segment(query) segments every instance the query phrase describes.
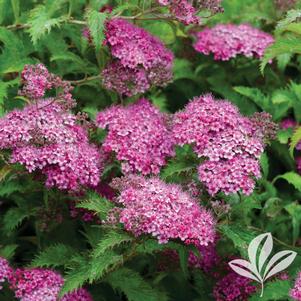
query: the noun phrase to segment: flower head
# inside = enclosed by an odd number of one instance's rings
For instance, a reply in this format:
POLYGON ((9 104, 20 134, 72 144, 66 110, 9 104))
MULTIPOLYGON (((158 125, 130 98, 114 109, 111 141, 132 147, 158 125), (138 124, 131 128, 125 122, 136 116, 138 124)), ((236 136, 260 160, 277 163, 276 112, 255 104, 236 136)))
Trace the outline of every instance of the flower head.
POLYGON ((120 196, 115 200, 123 206, 120 213, 120 222, 124 224, 125 228, 133 233, 137 236, 144 234, 150 234, 158 239, 159 243, 166 243, 172 239, 179 239, 188 244, 192 243, 198 246, 206 246, 215 240, 215 222, 211 213, 198 205, 197 201, 190 196, 189 193, 183 191, 179 185, 171 184, 167 184, 157 178, 147 178, 133 175, 125 178, 117 179, 113 182, 113 187, 120 190, 120 196))
POLYGON ((253 121, 240 115, 237 108, 228 101, 217 101, 210 95, 203 96, 194 98, 186 107, 183 111, 176 113, 173 120, 173 132, 175 143, 182 146, 185 144, 192 144, 197 155, 204 160, 199 167, 199 178, 205 185, 212 196, 221 190, 227 194, 236 192, 241 190, 246 194, 250 194, 253 190, 255 183, 253 177, 260 178, 260 173, 259 158, 263 150, 264 143, 263 139, 264 135, 253 121))
POLYGON ((255 292, 257 288, 251 284, 252 280, 239 275, 233 272, 230 272, 216 283, 213 292, 214 297, 216 301, 227 301, 246 300, 255 292))
POLYGON ((173 155, 173 142, 171 138, 170 132, 167 126, 167 117, 156 108, 146 99, 141 99, 136 103, 125 107, 117 106, 113 106, 99 113, 97 117, 97 125, 101 128, 108 128, 108 133, 103 145, 103 149, 105 153, 115 152, 118 160, 122 161, 122 169, 124 173, 136 172, 140 172, 145 175, 148 174, 158 174, 161 168, 166 162, 166 158, 173 155))
POLYGON ((0 119, 0 149, 12 149, 11 162, 23 164, 29 172, 40 170, 47 177, 46 184, 49 187, 56 186, 60 189, 77 189, 79 185, 97 185, 99 181, 100 163, 100 155, 98 149, 94 146, 89 144, 86 130, 76 124, 76 117, 69 112, 58 103, 50 99, 45 99, 26 107, 22 110, 15 110, 9 113, 4 117, 0 119))
POLYGON ((114 60, 113 62, 109 63, 103 72, 103 83, 107 88, 116 90, 119 94, 124 94, 129 96, 146 91, 150 86, 164 86, 172 79, 172 71, 173 55, 171 51, 167 50, 161 41, 157 38, 153 36, 143 29, 136 26, 131 23, 121 19, 116 18, 111 20, 106 23, 106 37, 105 42, 109 47, 114 60))
POLYGON ((239 25, 229 24, 219 24, 212 28, 207 28, 202 31, 197 33, 196 36, 197 41, 194 45, 195 50, 206 55, 208 55, 213 52, 215 60, 219 60, 226 61, 236 57, 238 55, 242 55, 248 57, 253 57, 262 58, 266 48, 270 46, 274 41, 274 39, 271 35, 261 31, 246 24, 239 25))

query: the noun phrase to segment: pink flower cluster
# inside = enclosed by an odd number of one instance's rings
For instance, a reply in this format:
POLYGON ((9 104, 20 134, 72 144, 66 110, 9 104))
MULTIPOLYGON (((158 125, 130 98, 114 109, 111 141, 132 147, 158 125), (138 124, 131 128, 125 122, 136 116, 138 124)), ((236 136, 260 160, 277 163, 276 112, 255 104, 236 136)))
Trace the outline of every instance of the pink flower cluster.
POLYGON ((201 18, 196 15, 200 9, 208 9, 215 13, 221 12, 223 10, 221 6, 221 0, 199 0, 195 1, 195 6, 191 2, 193 1, 181 0, 157 0, 159 4, 164 6, 168 6, 170 13, 178 20, 186 25, 193 24, 201 24, 201 18))
POLYGON ((211 213, 199 206, 196 200, 192 198, 189 194, 183 191, 179 185, 171 184, 167 184, 157 178, 147 178, 133 175, 125 178, 118 178, 112 182, 113 188, 120 189, 120 196, 117 197, 116 201, 125 207, 120 211, 120 222, 124 224, 126 230, 133 232, 136 237, 143 234, 151 234, 158 239, 159 243, 166 243, 171 239, 179 239, 188 244, 192 243, 198 246, 206 246, 215 240, 215 222, 211 213))
POLYGON ((7 281, 11 276, 13 271, 11 267, 9 265, 8 261, 4 258, 0 257, 0 291, 2 288, 1 284, 7 281))
POLYGON ((61 78, 53 74, 48 72, 47 68, 42 64, 35 65, 26 65, 23 70, 21 74, 21 82, 23 85, 22 90, 18 93, 21 95, 27 97, 31 100, 37 100, 44 97, 47 90, 54 88, 56 89, 60 89, 60 91, 56 97, 56 102, 62 102, 64 106, 71 108, 75 105, 75 101, 72 97, 71 90, 72 92, 72 87, 70 83, 62 80, 61 78))
POLYGON ((103 149, 105 153, 115 152, 118 160, 122 161, 122 169, 124 173, 136 172, 140 172, 145 175, 153 173, 158 174, 161 168, 166 162, 166 158, 173 155, 173 142, 167 126, 167 116, 162 113, 156 108, 146 99, 140 99, 139 101, 126 107, 117 106, 113 106, 99 113, 97 117, 97 125, 101 128, 108 128, 108 133, 103 145, 103 149))
POLYGON ((238 109, 228 101, 217 101, 209 94, 192 99, 183 111, 176 113, 173 120, 173 133, 176 143, 180 145, 189 144, 193 144, 194 150, 200 158, 208 158, 201 163, 198 170, 199 174, 199 178, 205 185, 212 196, 222 190, 225 194, 235 193, 241 189, 245 194, 249 194, 253 191, 255 183, 253 177, 260 178, 260 171, 259 158, 263 150, 263 145, 262 136, 258 132, 258 128, 253 124, 251 120, 240 115, 238 109))
MULTIPOLYGON (((64 280, 61 275, 51 270, 38 268, 31 269, 18 269, 11 275, 10 280, 10 284, 15 293, 15 297, 22 301, 57 301, 59 292, 62 286, 63 286, 64 280)), ((63 301, 93 301, 91 295, 84 289, 81 288, 70 293, 65 294, 60 300, 63 301)))
POLYGON ((294 300, 301 301, 301 273, 299 273, 295 282, 295 284, 293 288, 291 289, 290 293, 290 297, 294 299, 294 300))
POLYGON ((47 179, 45 184, 49 187, 56 186, 60 189, 77 189, 79 185, 97 185, 99 181, 100 165, 100 155, 98 149, 89 143, 87 133, 83 128, 76 124, 76 117, 66 110, 59 104, 51 99, 40 100, 35 104, 29 105, 22 110, 15 110, 9 113, 4 117, 0 119, 0 149, 11 149, 12 153, 11 162, 23 164, 30 173, 40 169, 47 179))
POLYGON ((196 33, 197 40, 194 45, 195 50, 206 55, 213 53, 215 60, 219 60, 226 61, 236 57, 238 55, 243 55, 247 57, 255 57, 260 58, 264 55, 265 49, 271 45, 274 41, 274 39, 271 35, 254 28, 247 24, 238 25, 230 24, 225 25, 223 24, 219 24, 212 28, 207 28, 200 32, 196 33))
POLYGON ((106 66, 102 74, 105 87, 115 90, 119 93, 127 96, 131 96, 135 94, 144 92, 152 86, 164 86, 172 79, 172 71, 173 55, 171 51, 167 50, 160 40, 153 36, 143 29, 136 26, 122 19, 112 19, 106 23, 106 37, 105 42, 109 47, 114 60, 106 66))
POLYGON ((220 280, 216 284, 213 291, 213 294, 216 301, 229 301, 246 300, 258 289, 252 284, 252 280, 241 276, 233 272, 230 272, 220 280))

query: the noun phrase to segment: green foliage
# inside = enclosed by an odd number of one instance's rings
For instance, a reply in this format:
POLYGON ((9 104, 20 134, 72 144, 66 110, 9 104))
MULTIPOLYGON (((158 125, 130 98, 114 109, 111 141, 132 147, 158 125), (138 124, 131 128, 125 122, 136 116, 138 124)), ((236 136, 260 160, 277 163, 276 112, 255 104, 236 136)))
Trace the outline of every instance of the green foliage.
POLYGON ((110 201, 104 198, 99 196, 98 194, 94 192, 90 192, 87 196, 86 200, 77 205, 78 208, 83 208, 88 210, 93 211, 102 219, 106 219, 107 214, 114 206, 110 201))
POLYGON ((294 172, 288 172, 282 175, 277 176, 273 181, 274 182, 280 179, 284 179, 285 180, 289 183, 293 185, 297 190, 301 191, 301 176, 298 174, 294 172))
POLYGON ((53 268, 67 265, 76 252, 76 250, 69 246, 62 244, 57 244, 49 247, 38 254, 34 259, 31 264, 32 267, 51 267, 53 268))
POLYGON ((97 52, 99 52, 102 45, 102 43, 104 39, 104 23, 107 16, 105 13, 100 13, 96 10, 89 10, 87 13, 86 17, 89 29, 95 46, 97 52))
POLYGON ((112 273, 107 277, 105 279, 113 288, 124 293, 129 301, 140 301, 142 298, 146 301, 164 301, 168 300, 167 295, 159 291, 152 288, 149 283, 148 283, 136 272, 132 270, 126 268, 122 268, 112 273))

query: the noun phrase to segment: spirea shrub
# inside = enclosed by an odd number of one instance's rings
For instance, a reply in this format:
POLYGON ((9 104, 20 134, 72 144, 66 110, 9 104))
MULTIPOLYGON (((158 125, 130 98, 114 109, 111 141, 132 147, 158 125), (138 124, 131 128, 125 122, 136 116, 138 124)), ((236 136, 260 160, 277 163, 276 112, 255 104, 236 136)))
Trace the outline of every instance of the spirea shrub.
POLYGON ((2 0, 0 4, 0 301, 142 301, 259 301, 281 301, 300 300, 301 208, 301 144, 300 25, 301 7, 298 1, 240 0, 78 0, 66 1, 44 0, 2 0), (241 266, 234 266, 232 259, 242 259, 241 266), (270 278, 266 271, 269 267, 276 274, 270 278))

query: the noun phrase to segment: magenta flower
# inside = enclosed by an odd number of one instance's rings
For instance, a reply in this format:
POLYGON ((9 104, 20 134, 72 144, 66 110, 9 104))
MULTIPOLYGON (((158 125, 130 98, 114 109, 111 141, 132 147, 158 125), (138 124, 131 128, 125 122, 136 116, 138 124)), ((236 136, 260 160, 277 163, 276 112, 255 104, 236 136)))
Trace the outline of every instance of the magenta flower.
POLYGON ((145 91, 152 86, 164 86, 172 79, 172 73, 173 55, 171 51, 167 50, 161 41, 144 30, 122 19, 112 19, 106 23, 106 37, 105 42, 108 46, 115 61, 108 64, 103 73, 103 83, 109 89, 115 89, 118 93, 130 96, 145 91))
POLYGON ((120 215, 120 222, 124 224, 125 229, 131 232, 136 236, 144 234, 150 234, 158 239, 159 243, 166 243, 172 239, 179 239, 187 244, 191 243, 200 246, 206 246, 214 241, 215 237, 215 222, 211 213, 200 207, 196 200, 191 197, 188 193, 183 191, 179 185, 171 184, 167 184, 157 178, 145 178, 141 176, 132 176, 124 178, 118 178, 113 181, 112 186, 120 191, 120 195, 115 201, 124 206, 121 210, 120 215))
POLYGON ((101 112, 97 116, 97 125, 101 128, 108 128, 108 133, 103 144, 103 149, 105 153, 115 152, 118 160, 122 161, 122 169, 124 173, 136 172, 140 172, 145 175, 153 173, 158 174, 161 167, 165 165, 167 157, 174 155, 173 147, 173 143, 167 123, 167 116, 154 107, 147 99, 141 99, 136 103, 125 107, 117 106, 113 106, 101 112))
POLYGON ((200 32, 196 33, 196 41, 194 45, 195 50, 205 55, 214 54, 214 59, 219 60, 226 61, 236 57, 238 55, 242 55, 248 57, 255 57, 260 58, 264 55, 265 49, 271 45, 274 41, 274 39, 271 35, 261 31, 246 24, 239 25, 229 24, 225 25, 223 24, 219 24, 212 28, 207 28, 200 32))
POLYGON ((228 101, 217 101, 210 95, 204 95, 193 99, 185 108, 184 110, 175 114, 173 121, 173 135, 176 143, 182 146, 185 144, 192 144, 197 155, 204 160, 199 167, 199 178, 205 185, 211 195, 215 195, 217 192, 222 191, 227 194, 233 193, 242 190, 245 194, 249 194, 253 191, 255 183, 254 178, 260 178, 260 171, 259 158, 263 150, 264 143, 263 140, 264 136, 259 130, 257 125, 258 121, 258 115, 255 124, 252 120, 240 115, 237 108, 228 101))
POLYGON ((216 284, 213 291, 213 294, 216 301, 226 301, 247 300, 255 292, 257 288, 251 284, 252 280, 241 276, 233 272, 230 272, 220 280, 216 284))
POLYGON ((8 262, 5 258, 1 257, 0 258, 0 291, 2 288, 1 284, 5 282, 11 277, 13 270, 10 266, 8 262))
POLYGON ((56 186, 60 189, 76 189, 81 185, 89 185, 96 186, 99 181, 99 176, 101 168, 101 157, 97 148, 89 143, 87 133, 85 129, 76 124, 76 117, 66 110, 59 104, 50 99, 37 101, 37 104, 30 105, 21 110, 15 110, 9 113, 4 117, 0 119, 0 149, 8 149, 12 150, 11 163, 21 163, 30 173, 38 169, 47 177, 46 184, 49 187, 56 186))
POLYGON ((89 301, 93 301, 92 297, 85 289, 81 288, 74 291, 66 294, 60 299, 58 299, 58 295, 64 283, 64 280, 61 275, 54 271, 48 269, 36 268, 31 269, 17 269, 10 278, 10 284, 15 293, 15 297, 22 301, 89 301))

